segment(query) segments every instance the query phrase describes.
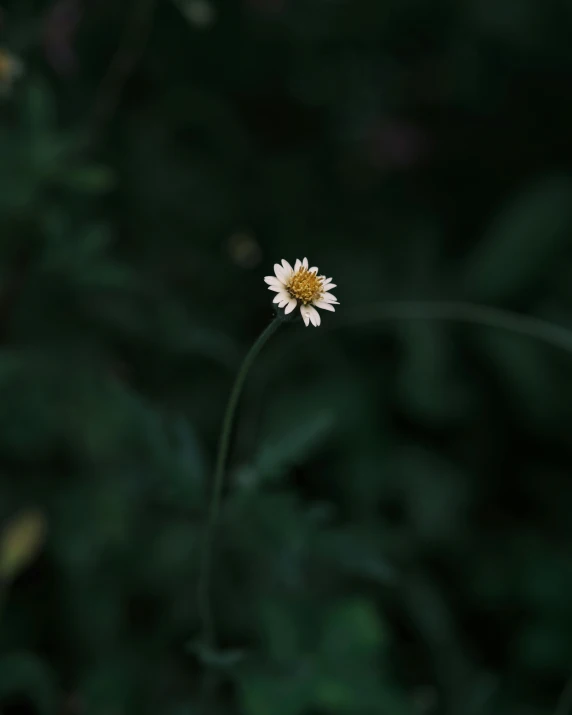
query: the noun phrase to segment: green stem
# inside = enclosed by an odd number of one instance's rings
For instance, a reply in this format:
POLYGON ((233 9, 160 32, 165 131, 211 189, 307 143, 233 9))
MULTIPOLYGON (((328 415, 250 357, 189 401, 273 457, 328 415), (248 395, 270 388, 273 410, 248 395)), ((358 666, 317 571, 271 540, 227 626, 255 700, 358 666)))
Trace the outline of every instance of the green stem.
POLYGON ((212 557, 213 543, 221 505, 225 468, 232 432, 234 418, 244 383, 250 368, 262 348, 284 320, 280 312, 256 340, 245 357, 237 374, 227 405, 223 420, 213 480, 213 491, 211 499, 205 533, 198 584, 198 604, 203 633, 203 644, 210 648, 214 648, 216 644, 216 634, 210 598, 210 586, 212 566, 212 557))
POLYGON ((412 320, 433 320, 466 323, 493 327, 533 338, 572 353, 572 331, 539 318, 524 315, 507 310, 478 304, 450 301, 387 301, 364 309, 332 326, 333 328, 389 321, 412 320))
POLYGON ((554 715, 569 715, 572 711, 572 675, 567 682, 558 702, 555 713, 554 715))

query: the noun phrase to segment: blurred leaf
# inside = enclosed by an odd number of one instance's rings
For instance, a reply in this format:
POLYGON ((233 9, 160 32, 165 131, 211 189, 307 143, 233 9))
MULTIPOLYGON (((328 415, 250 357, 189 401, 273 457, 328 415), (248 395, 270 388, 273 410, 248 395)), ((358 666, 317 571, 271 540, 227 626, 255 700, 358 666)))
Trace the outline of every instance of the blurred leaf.
POLYGON ((24 125, 28 131, 33 141, 46 141, 49 136, 56 128, 57 116, 55 98, 53 93, 45 78, 38 76, 27 78, 23 108, 24 120, 24 125))
POLYGON ((402 495, 405 511, 418 538, 426 545, 438 543, 449 544, 454 533, 456 540, 461 540, 464 536, 468 510, 471 500, 470 482, 465 472, 452 462, 444 460, 438 453, 413 445, 405 445, 401 448, 395 450, 388 461, 387 468, 391 472, 396 490, 402 495))
POLYGON ((243 661, 246 657, 245 651, 236 649, 232 650, 219 650, 211 648, 200 641, 196 641, 188 644, 187 649, 196 655, 203 664, 207 667, 225 670, 232 668, 243 661))
POLYGON ((562 259, 569 244, 569 237, 572 230, 572 179, 567 176, 551 176, 541 180, 519 193, 499 215, 493 225, 467 260, 466 268, 460 279, 464 294, 474 300, 500 301, 522 296, 528 290, 542 281, 545 271, 562 259))
POLYGON ((497 331, 482 331, 476 344, 479 352, 483 353, 490 362, 500 382, 502 391, 510 397, 510 403, 517 411, 520 417, 538 430, 552 429, 558 424, 562 377, 550 365, 550 353, 540 344, 528 338, 497 331))
POLYGON ((470 655, 465 649, 450 605, 441 592, 439 585, 422 573, 413 573, 403 580, 401 594, 407 607, 408 617, 418 630, 431 654, 433 666, 442 685, 446 711, 454 713, 466 710, 469 702, 476 707, 481 702, 478 694, 482 692, 483 674, 473 663, 470 655))
POLYGON ((116 183, 113 171, 108 167, 92 165, 66 170, 58 174, 57 179, 60 183, 64 184, 77 191, 92 194, 97 194, 107 192, 113 189, 116 183))
POLYGON ((327 660, 340 658, 344 660, 350 651, 354 658, 364 654, 369 656, 383 645, 385 641, 385 633, 378 615, 372 603, 364 599, 355 599, 344 602, 336 607, 329 612, 321 647, 321 651, 327 660))
POLYGON ((47 524, 46 518, 43 512, 37 509, 32 509, 20 513, 11 519, 2 531, 0 546, 0 579, 8 581, 13 580, 35 560, 43 546, 46 538, 47 524))
POLYGON ((394 713, 406 715, 409 711, 405 700, 393 685, 385 682, 380 666, 387 643, 387 634, 372 603, 362 598, 355 598, 341 603, 330 610, 325 621, 323 635, 318 653, 319 673, 314 690, 314 703, 320 707, 325 707, 335 712, 373 712, 394 713))
POLYGON ((336 424, 336 417, 331 409, 316 407, 318 408, 304 410, 297 419, 285 421, 278 419, 266 434, 261 447, 251 464, 242 466, 237 476, 237 481, 244 486, 251 488, 264 478, 280 479, 291 467, 302 462, 311 456, 331 434, 336 424))
POLYGON ((348 527, 341 529, 324 531, 319 543, 320 557, 327 563, 332 563, 336 569, 349 575, 367 579, 379 584, 394 584, 397 577, 396 569, 384 554, 384 539, 381 531, 377 533, 366 527, 348 527))
POLYGON ((206 484, 208 478, 207 457, 204 449, 192 425, 183 416, 175 420, 174 426, 176 443, 175 445, 176 455, 182 470, 181 474, 185 476, 186 485, 182 484, 180 486, 185 491, 185 485, 188 490, 189 482, 200 488, 206 484))
POLYGON ((105 224, 96 224, 88 226, 78 231, 71 228, 61 214, 51 214, 45 218, 45 227, 47 236, 41 267, 45 269, 56 269, 60 267, 65 267, 70 271, 77 271, 86 267, 95 260, 102 258, 112 241, 112 235, 110 227, 105 224))
POLYGON ((243 676, 240 681, 241 702, 245 715, 267 715, 271 712, 275 715, 303 715, 312 700, 311 694, 312 682, 302 664, 297 671, 274 674, 266 673, 261 669, 254 671, 243 676))
POLYGON ((442 427, 450 423, 464 419, 470 412, 473 400, 470 388, 459 376, 453 351, 454 347, 446 326, 435 321, 412 321, 400 326, 398 332, 404 348, 404 354, 396 385, 397 397, 405 410, 411 417, 429 425, 442 427))
POLYGON ((97 715, 117 709, 121 712, 129 712, 137 701, 136 693, 140 692, 142 674, 139 670, 136 657, 123 653, 116 652, 85 671, 86 674, 78 689, 78 696, 86 715, 97 715))
POLYGON ((299 626, 295 619, 295 611, 286 608, 280 602, 269 602, 262 605, 261 619, 264 631, 264 637, 268 652, 273 661, 285 665, 290 664, 296 661, 302 651, 303 642, 300 637, 299 626))
POLYGON ((571 626, 563 630, 562 625, 555 622, 541 620, 534 622, 529 622, 522 632, 515 649, 518 660, 521 664, 538 672, 546 671, 550 672, 556 669, 560 669, 564 664, 568 664, 572 657, 571 635, 572 631, 571 626))
POLYGON ((24 695, 33 705, 38 715, 57 715, 61 710, 60 697, 55 683, 54 676, 46 664, 35 655, 31 653, 16 653, 0 658, 0 701, 14 695, 24 695))
POLYGON ((258 456, 257 463, 260 470, 264 472, 275 472, 286 468, 290 465, 302 460, 308 456, 312 450, 318 446, 331 431, 335 422, 335 416, 327 410, 306 413, 301 420, 294 423, 290 429, 272 438, 267 437, 258 456))

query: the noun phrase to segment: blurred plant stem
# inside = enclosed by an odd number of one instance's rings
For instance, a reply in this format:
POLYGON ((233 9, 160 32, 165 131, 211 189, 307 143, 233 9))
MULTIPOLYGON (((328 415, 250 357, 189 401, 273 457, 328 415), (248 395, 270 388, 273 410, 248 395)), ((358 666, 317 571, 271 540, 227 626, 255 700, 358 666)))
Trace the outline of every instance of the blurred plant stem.
POLYGON ((568 352, 572 354, 572 330, 563 327, 535 317, 523 315, 512 311, 483 305, 453 301, 388 301, 362 309, 354 316, 350 315, 337 324, 333 323, 331 327, 341 327, 388 321, 407 320, 440 320, 488 326, 531 337, 568 352))
POLYGON ((213 480, 213 489, 209 507, 202 550, 198 586, 198 606, 202 629, 202 637, 203 645, 208 649, 216 649, 216 634, 210 598, 210 586, 212 566, 212 556, 213 544, 220 508, 224 483, 224 473, 232 432, 235 414, 245 380, 254 361, 265 344, 284 320, 282 312, 280 312, 261 334, 254 343, 245 357, 238 371, 227 405, 223 420, 213 480))
POLYGON ((92 145, 97 143, 118 106, 121 99, 122 92, 143 53, 152 25, 153 13, 156 0, 134 0, 132 9, 128 16, 125 28, 119 44, 101 84, 94 108, 90 141, 92 145))
POLYGON ((421 634, 431 653, 434 667, 442 684, 444 712, 452 714, 461 713, 465 715, 482 715, 486 712, 489 701, 495 691, 496 683, 493 677, 483 672, 471 661, 457 635, 458 631, 451 611, 445 599, 437 587, 427 575, 419 570, 402 576, 401 585, 401 596, 412 623, 421 634))
POLYGON ((558 702, 554 715, 571 715, 572 711, 572 676, 570 676, 563 690, 558 702))

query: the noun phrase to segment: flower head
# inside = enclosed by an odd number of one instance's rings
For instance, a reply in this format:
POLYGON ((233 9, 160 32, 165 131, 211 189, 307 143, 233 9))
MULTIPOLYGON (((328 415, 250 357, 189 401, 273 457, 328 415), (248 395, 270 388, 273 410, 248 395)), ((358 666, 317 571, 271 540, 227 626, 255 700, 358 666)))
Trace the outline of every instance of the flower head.
POLYGON ((275 276, 268 276, 264 279, 270 290, 277 293, 273 302, 284 309, 285 314, 290 314, 299 304, 301 315, 307 327, 310 322, 316 327, 320 325, 322 319, 316 308, 335 311, 334 305, 339 304, 335 296, 327 291, 336 287, 331 278, 327 278, 323 275, 318 275, 318 267, 308 268, 308 259, 304 257, 303 261, 296 260, 294 268, 285 260, 274 265, 275 276))
POLYGON ((15 80, 23 74, 23 64, 21 60, 5 49, 0 47, 0 94, 5 94, 9 93, 15 80))

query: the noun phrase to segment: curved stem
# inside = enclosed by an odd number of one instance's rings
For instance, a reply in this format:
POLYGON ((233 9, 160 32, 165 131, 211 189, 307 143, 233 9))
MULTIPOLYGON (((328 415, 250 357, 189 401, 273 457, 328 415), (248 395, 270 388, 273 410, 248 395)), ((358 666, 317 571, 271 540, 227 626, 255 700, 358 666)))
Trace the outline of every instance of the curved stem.
POLYGON ((554 715, 569 715, 572 711, 572 675, 568 680, 560 697, 557 705, 556 710, 554 715))
POLYGON ((205 533, 198 584, 198 601, 199 613, 202 625, 204 646, 214 648, 216 641, 215 627, 210 600, 210 586, 212 562, 212 549, 220 508, 224 483, 224 473, 230 442, 235 413, 247 374, 255 359, 267 341, 280 325, 282 321, 282 315, 278 314, 256 340, 245 357, 236 376, 225 412, 222 425, 213 480, 213 491, 210 504, 205 533))
POLYGON ((387 301, 362 310, 336 326, 358 325, 383 321, 408 320, 441 320, 468 323, 494 327, 534 338, 572 354, 572 330, 557 325, 538 318, 527 316, 507 310, 478 304, 449 301, 387 301))

